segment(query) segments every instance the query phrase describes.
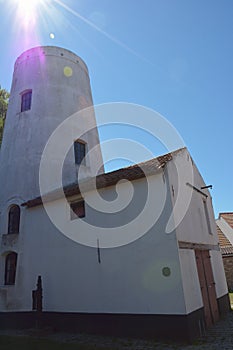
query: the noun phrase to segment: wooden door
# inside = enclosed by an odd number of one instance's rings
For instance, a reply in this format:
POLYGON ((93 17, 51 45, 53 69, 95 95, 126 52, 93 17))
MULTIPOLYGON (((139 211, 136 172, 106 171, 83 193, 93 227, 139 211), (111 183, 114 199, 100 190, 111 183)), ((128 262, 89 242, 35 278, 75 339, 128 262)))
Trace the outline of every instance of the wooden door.
POLYGON ((208 292, 210 303, 211 312, 213 323, 217 322, 219 319, 219 311, 218 307, 216 291, 214 278, 211 263, 211 258, 208 250, 203 250, 202 253, 202 259, 204 267, 208 292))
POLYGON ((195 252, 197 267, 200 285, 202 295, 204 310, 205 319, 206 323, 206 326, 209 327, 213 324, 211 314, 210 304, 208 294, 208 292, 206 280, 204 267, 202 259, 202 255, 200 250, 196 250, 195 252))
POLYGON ((204 308, 204 312, 206 324, 207 327, 211 326, 214 323, 219 319, 219 312, 218 308, 216 292, 215 285, 212 268, 210 259, 209 250, 195 250, 195 253, 198 273, 200 284, 202 295, 204 308))

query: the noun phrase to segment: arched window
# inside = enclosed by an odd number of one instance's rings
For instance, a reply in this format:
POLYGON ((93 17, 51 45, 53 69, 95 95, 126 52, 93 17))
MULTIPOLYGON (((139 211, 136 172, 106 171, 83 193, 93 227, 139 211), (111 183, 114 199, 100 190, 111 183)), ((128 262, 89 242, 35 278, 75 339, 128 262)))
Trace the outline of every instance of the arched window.
POLYGON ((19 233, 20 217, 20 208, 18 205, 15 205, 11 206, 9 211, 8 218, 8 234, 17 234, 19 233))
POLYGON ((11 252, 6 256, 5 265, 5 285, 14 285, 15 283, 16 272, 17 260, 17 253, 13 252, 11 252))

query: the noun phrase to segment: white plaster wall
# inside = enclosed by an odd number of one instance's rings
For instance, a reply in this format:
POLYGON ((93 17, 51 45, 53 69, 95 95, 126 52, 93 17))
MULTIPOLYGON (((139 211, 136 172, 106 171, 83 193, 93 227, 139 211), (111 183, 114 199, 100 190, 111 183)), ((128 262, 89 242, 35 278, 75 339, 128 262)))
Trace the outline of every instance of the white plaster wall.
POLYGON ((180 262, 181 272, 183 283, 183 289, 185 297, 186 303, 186 312, 187 314, 199 308, 203 307, 202 295, 201 292, 196 262, 194 250, 188 249, 180 249, 180 262))
MULTIPOLYGON (((25 215, 24 238, 20 263, 22 267, 21 273, 22 291, 21 306, 16 310, 31 310, 31 291, 35 288, 37 276, 42 275, 44 295, 44 309, 48 311, 85 312, 131 313, 186 314, 179 262, 179 258, 175 233, 165 234, 165 228, 168 216, 171 209, 170 201, 168 196, 165 209, 157 222, 146 234, 139 239, 129 244, 120 247, 100 250, 101 258, 101 263, 98 262, 97 249, 81 245, 72 241, 59 232, 49 219, 42 206, 25 210, 25 215), (163 267, 170 267, 171 275, 167 277, 163 276, 162 271, 163 267)), ((145 195, 145 179, 134 181, 135 187, 135 198, 125 210, 120 212, 117 221, 126 220, 139 210, 145 195)), ((105 227, 112 223, 107 214, 101 217, 86 206, 86 219, 92 216, 91 220, 100 223, 105 227)), ((162 173, 149 178, 155 187, 166 187, 162 173)), ((116 194, 114 186, 102 190, 102 195, 107 199, 113 198, 116 194)), ((67 211, 67 205, 58 200, 51 204, 56 208, 63 207, 65 216, 70 217, 67 211)), ((150 209, 152 216, 161 203, 161 198, 155 195, 154 204, 150 209)), ((129 183, 121 184, 117 186, 129 186, 129 183)), ((13 296, 17 299, 17 293, 13 296)))
MULTIPOLYGON (((20 230, 20 234, 7 234, 7 222, 8 212, 6 207, 5 211, 1 214, 4 219, 1 223, 2 232, 1 236, 0 245, 0 311, 15 310, 21 309, 24 301, 26 289, 26 285, 24 283, 24 257, 25 235, 21 233, 24 232, 25 228, 25 208, 20 207, 21 211, 20 230), (4 285, 5 261, 6 255, 11 252, 17 253, 17 269, 15 285, 9 286, 4 285)), ((9 207, 12 203, 16 204, 21 205, 22 201, 20 198, 14 197, 9 202, 9 207)))
POLYGON ((216 290, 217 298, 219 298, 227 294, 228 293, 228 289, 226 281, 225 273, 222 259, 222 255, 220 251, 210 251, 210 252, 212 267, 214 278, 216 284, 215 286, 216 290))

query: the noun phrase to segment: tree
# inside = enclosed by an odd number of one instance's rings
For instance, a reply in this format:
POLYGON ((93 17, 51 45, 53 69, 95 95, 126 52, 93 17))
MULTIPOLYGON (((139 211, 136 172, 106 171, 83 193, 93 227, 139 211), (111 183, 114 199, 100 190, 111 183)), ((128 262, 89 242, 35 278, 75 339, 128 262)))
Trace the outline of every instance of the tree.
POLYGON ((4 125, 5 120, 7 111, 9 97, 9 93, 4 89, 1 88, 1 84, 0 86, 0 145, 1 145, 3 133, 4 125))

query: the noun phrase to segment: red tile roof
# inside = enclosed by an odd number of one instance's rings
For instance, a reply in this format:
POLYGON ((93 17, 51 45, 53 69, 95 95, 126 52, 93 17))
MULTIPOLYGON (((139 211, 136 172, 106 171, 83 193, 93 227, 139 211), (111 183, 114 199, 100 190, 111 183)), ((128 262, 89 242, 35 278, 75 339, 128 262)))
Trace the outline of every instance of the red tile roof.
POLYGON ((219 218, 221 218, 222 217, 229 225, 233 230, 233 212, 228 212, 226 213, 221 213, 219 214, 219 218))
POLYGON ((232 255, 233 253, 233 245, 231 243, 222 231, 217 224, 217 232, 219 240, 220 249, 223 256, 232 255))
POLYGON ((231 247, 223 247, 221 248, 220 246, 220 248, 223 258, 224 256, 233 255, 233 246, 231 247))
POLYGON ((220 246, 231 246, 231 244, 227 237, 225 235, 219 227, 217 225, 217 231, 219 239, 220 246))

